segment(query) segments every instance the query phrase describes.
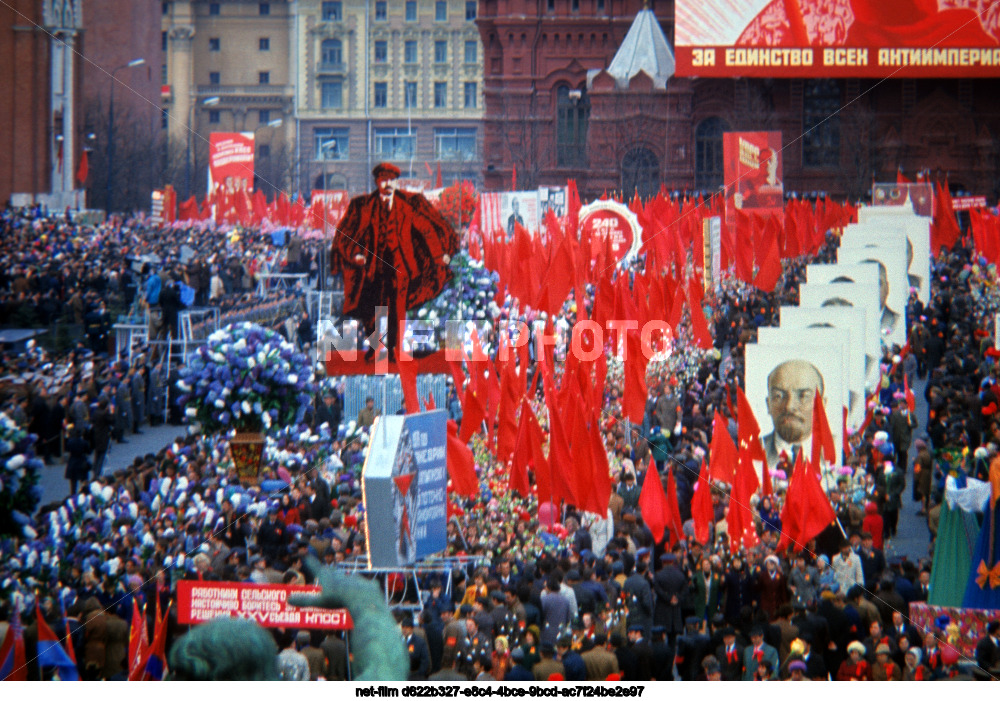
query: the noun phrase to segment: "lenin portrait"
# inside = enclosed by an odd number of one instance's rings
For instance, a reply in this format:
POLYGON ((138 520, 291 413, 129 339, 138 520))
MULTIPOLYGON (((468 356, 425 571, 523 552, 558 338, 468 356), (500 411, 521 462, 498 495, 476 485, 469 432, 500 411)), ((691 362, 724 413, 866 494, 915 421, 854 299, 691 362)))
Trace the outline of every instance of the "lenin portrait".
POLYGON ((811 455, 814 399, 818 391, 822 397, 824 390, 824 379, 818 368, 810 362, 802 359, 792 359, 780 363, 768 374, 766 402, 767 410, 773 422, 774 430, 761 438, 769 466, 774 467, 783 451, 791 463, 795 458, 797 450, 805 450, 805 458, 811 455))

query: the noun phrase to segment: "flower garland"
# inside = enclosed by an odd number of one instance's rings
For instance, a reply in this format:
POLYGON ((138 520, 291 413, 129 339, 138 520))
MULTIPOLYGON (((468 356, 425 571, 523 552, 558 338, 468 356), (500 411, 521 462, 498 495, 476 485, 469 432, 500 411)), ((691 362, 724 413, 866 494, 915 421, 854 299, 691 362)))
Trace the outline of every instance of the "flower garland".
POLYGON ((187 416, 198 423, 204 433, 216 433, 232 429, 253 431, 302 422, 315 392, 314 371, 307 357, 300 353, 277 332, 249 322, 244 322, 224 327, 209 336, 206 344, 198 348, 182 371, 176 387, 184 394, 177 400, 185 406, 187 416))
POLYGON ((0 536, 24 536, 30 538, 35 536, 31 518, 42 496, 42 490, 38 483, 43 462, 35 457, 32 446, 37 438, 23 430, 6 414, 0 412, 0 536))

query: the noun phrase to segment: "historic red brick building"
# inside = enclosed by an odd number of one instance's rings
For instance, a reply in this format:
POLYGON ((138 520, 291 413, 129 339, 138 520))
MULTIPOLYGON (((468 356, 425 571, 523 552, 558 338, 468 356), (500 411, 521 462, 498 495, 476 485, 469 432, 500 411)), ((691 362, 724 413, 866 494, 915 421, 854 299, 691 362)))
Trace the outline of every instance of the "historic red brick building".
POLYGON ((638 0, 481 0, 478 22, 485 51, 484 179, 487 190, 509 189, 515 166, 519 188, 557 184, 575 176, 583 195, 595 196, 606 190, 655 192, 663 182, 670 189, 717 190, 722 184, 722 132, 732 130, 779 130, 783 131, 785 190, 805 193, 824 191, 837 195, 864 196, 874 178, 893 180, 898 167, 910 174, 929 168, 933 177, 948 177, 953 190, 988 195, 993 202, 1000 191, 1000 81, 993 79, 694 79, 673 77, 673 54, 664 57, 656 44, 664 40, 668 53, 673 44, 674 1, 662 0, 651 6, 662 32, 658 34, 647 24, 631 45, 625 39, 644 3, 638 0))
POLYGON ((48 192, 50 185, 49 132, 50 39, 42 29, 42 5, 34 0, 12 0, 0 5, 0 64, 6 67, 0 71, 0 207, 16 192, 38 193, 48 192))

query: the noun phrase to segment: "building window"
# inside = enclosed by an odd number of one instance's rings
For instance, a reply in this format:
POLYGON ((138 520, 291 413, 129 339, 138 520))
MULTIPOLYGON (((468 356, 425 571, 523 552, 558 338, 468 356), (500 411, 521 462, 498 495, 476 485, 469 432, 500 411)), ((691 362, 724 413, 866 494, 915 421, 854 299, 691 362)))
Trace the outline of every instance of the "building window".
POLYGON ((447 82, 434 82, 434 108, 447 108, 447 82))
POLYGON ((436 0, 435 5, 435 21, 442 22, 447 21, 447 4, 446 0, 436 0))
POLYGON ((597 10, 600 11, 604 11, 605 7, 605 0, 597 0, 597 10))
POLYGON ((209 73, 209 85, 220 85, 220 72, 214 71, 209 73))
POLYGON ((261 144, 257 146, 257 153, 260 157, 265 159, 270 157, 270 144, 261 144))
POLYGON ((259 15, 266 16, 270 14, 270 3, 259 3, 259 15))
POLYGON ((413 64, 417 63, 417 42, 414 40, 406 40, 404 44, 404 62, 408 64, 413 64))
POLYGON ((572 90, 566 85, 561 85, 557 90, 557 162, 560 167, 585 166, 587 132, 589 119, 589 99, 585 89, 572 90))
POLYGON ((387 52, 387 41, 383 40, 378 40, 374 42, 374 63, 384 63, 388 61, 387 52))
POLYGON ((216 16, 220 14, 220 7, 219 3, 209 3, 209 15, 216 16))
POLYGON ((465 4, 465 17, 467 21, 474 21, 477 17, 477 0, 468 0, 465 4))
POLYGON ((258 111, 258 118, 259 124, 263 126, 268 124, 270 121, 270 111, 266 109, 262 109, 258 111))
POLYGON ((387 4, 385 0, 378 0, 375 4, 375 21, 387 21, 387 4))
POLYGON ((342 21, 342 3, 339 1, 333 1, 331 2, 322 2, 322 19, 325 21, 342 21))
POLYGON ((830 79, 805 80, 803 92, 803 118, 802 161, 803 167, 836 167, 840 161, 840 123, 838 112, 841 108, 840 87, 838 81, 830 79))
POLYGON ((161 111, 161 129, 167 129, 169 125, 169 111, 165 109, 161 111))
POLYGON ((571 0, 571 11, 576 12, 580 11, 579 10, 579 0, 571 0))
POLYGON ((168 32, 164 31, 161 34, 161 47, 163 52, 168 52, 168 32))
POLYGON ((698 124, 695 130, 695 186, 697 190, 716 191, 724 186, 723 133, 729 130, 729 125, 719 117, 709 117, 698 124))
POLYGON ((210 110, 208 113, 208 120, 210 124, 217 124, 221 123, 221 112, 217 110, 210 110))
POLYGON ((168 2, 162 2, 161 5, 161 11, 163 15, 165 15, 169 14, 170 3, 168 2))
POLYGON ((434 59, 435 63, 447 63, 447 40, 436 40, 434 43, 434 59))
POLYGON ((270 51, 270 41, 268 37, 260 37, 259 40, 259 51, 270 51))
POLYGON ((349 156, 349 128, 322 128, 314 130, 315 160, 347 160, 349 156))
POLYGON ((465 63, 476 63, 478 59, 478 43, 474 39, 469 41, 466 41, 464 45, 465 63))
POLYGON ((547 0, 547 11, 550 12, 554 12, 555 8, 555 0, 547 0))
POLYGON ((414 80, 413 82, 407 81, 404 85, 404 103, 406 108, 413 108, 417 107, 417 84, 414 80))
POLYGON ((474 161, 477 157, 477 128, 450 127, 452 128, 435 128, 434 132, 435 142, 435 158, 439 160, 454 161, 474 161))
POLYGON ((269 79, 269 72, 265 71, 258 72, 258 83, 262 85, 269 84, 270 80, 269 79))
POLYGON ((477 82, 464 82, 464 107, 468 109, 474 109, 477 105, 477 98, 478 86, 477 82))
POLYGON ((341 81, 324 81, 321 85, 321 107, 324 109, 342 109, 342 89, 343 85, 341 81))
POLYGON ((400 160, 409 159, 415 155, 416 137, 416 129, 409 129, 405 127, 397 127, 393 128, 375 128, 375 149, 378 157, 387 159, 400 160))
POLYGON ((373 97, 374 101, 373 106, 376 108, 383 108, 387 107, 387 82, 376 82, 374 85, 374 95, 373 97))
POLYGON ((623 193, 638 193, 642 198, 652 197, 658 192, 661 180, 659 160, 651 150, 642 146, 633 148, 627 152, 622 161, 621 168, 621 184, 623 193))
POLYGON ((416 0, 406 0, 405 5, 405 20, 409 22, 413 22, 417 21, 417 4, 416 0))
POLYGON ((208 41, 209 47, 209 51, 214 52, 220 51, 221 45, 220 38, 216 37, 211 37, 208 41))
POLYGON ((327 39, 322 42, 321 47, 321 63, 328 67, 331 67, 342 63, 342 44, 340 40, 336 39, 327 39))
POLYGON ((168 65, 165 63, 161 65, 161 85, 169 85, 168 76, 168 65))

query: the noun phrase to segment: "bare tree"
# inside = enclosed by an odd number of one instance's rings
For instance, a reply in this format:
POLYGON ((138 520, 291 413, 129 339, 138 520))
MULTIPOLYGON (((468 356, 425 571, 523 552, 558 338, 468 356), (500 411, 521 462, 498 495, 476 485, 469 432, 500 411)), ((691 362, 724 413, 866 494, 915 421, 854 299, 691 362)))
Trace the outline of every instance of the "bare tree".
POLYGON ((535 189, 539 184, 539 176, 546 160, 543 122, 551 119, 551 115, 543 114, 536 92, 532 91, 530 95, 513 95, 504 90, 500 98, 502 102, 501 116, 497 126, 505 158, 517 171, 518 189, 535 189))

